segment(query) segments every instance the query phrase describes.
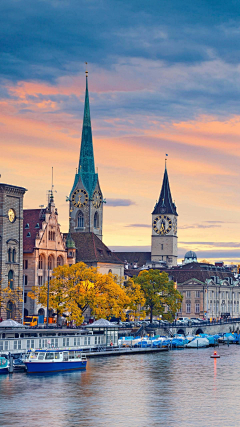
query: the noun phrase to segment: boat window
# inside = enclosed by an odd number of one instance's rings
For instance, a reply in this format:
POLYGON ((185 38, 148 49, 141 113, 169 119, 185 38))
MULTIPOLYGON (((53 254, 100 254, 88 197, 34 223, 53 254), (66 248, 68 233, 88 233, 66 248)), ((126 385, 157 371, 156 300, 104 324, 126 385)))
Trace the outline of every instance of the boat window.
POLYGON ((54 359, 54 353, 46 353, 46 357, 45 358, 46 360, 50 360, 54 359))
POLYGON ((69 351, 69 359, 74 359, 74 351, 69 351))
POLYGON ((43 360, 45 356, 45 353, 39 353, 38 360, 43 360))
POLYGON ((59 359, 60 357, 59 353, 55 353, 55 359, 59 359))
POLYGON ((76 351, 75 354, 75 358, 81 358, 81 351, 76 351))
POLYGON ((63 352, 63 361, 67 361, 68 359, 68 352, 63 352))

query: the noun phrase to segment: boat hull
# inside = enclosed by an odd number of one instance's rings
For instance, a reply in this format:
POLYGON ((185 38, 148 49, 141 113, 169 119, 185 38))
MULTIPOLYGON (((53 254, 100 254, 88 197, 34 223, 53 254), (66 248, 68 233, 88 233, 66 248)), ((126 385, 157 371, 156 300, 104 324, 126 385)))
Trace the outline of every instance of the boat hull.
POLYGON ((49 362, 32 362, 30 361, 25 363, 27 369, 27 373, 37 373, 58 372, 63 371, 80 370, 85 370, 86 368, 87 361, 71 361, 49 362))
POLYGON ((1 368, 0 371, 0 375, 3 374, 8 374, 9 372, 8 367, 4 367, 6 368, 1 368))

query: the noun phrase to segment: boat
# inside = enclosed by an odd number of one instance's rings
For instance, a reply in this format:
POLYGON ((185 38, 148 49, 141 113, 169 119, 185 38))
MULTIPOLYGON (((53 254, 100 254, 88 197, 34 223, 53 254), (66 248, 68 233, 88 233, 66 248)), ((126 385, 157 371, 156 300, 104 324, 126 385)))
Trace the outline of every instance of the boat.
POLYGON ((9 373, 9 360, 4 357, 0 357, 0 374, 5 374, 9 373))
POLYGON ((185 346, 188 348, 198 348, 209 347, 209 340, 207 338, 203 337, 195 337, 195 338, 185 346))
POLYGON ((27 373, 41 373, 54 372, 76 370, 82 370, 86 369, 87 362, 86 355, 80 350, 48 350, 44 350, 32 351, 28 354, 28 358, 24 361, 27 369, 27 373))

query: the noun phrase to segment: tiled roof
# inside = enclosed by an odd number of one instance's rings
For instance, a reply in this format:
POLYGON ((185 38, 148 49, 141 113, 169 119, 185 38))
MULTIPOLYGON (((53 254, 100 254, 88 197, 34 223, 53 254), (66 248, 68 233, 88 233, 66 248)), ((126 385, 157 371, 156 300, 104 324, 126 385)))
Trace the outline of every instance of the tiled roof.
POLYGON ((80 262, 82 261, 88 263, 99 262, 106 263, 123 264, 123 263, 114 252, 112 252, 93 232, 87 233, 80 233, 76 232, 70 234, 75 244, 77 250, 76 253, 76 262, 80 262))
POLYGON ((178 215, 177 213, 175 204, 173 203, 170 188, 167 170, 166 166, 165 169, 163 180, 162 187, 160 195, 158 202, 155 206, 153 211, 152 214, 171 214, 178 215))
POLYGON ((23 210, 23 252, 26 253, 32 253, 34 249, 36 236, 41 228, 42 228, 42 224, 44 217, 42 216, 43 210, 41 209, 25 209, 27 210, 23 210), (39 227, 37 227, 37 224, 39 224, 39 227))
POLYGON ((114 252, 116 256, 122 260, 123 262, 127 264, 127 263, 132 265, 137 264, 138 267, 142 267, 144 265, 148 262, 151 262, 151 252, 114 252))
POLYGON ((201 263, 192 262, 185 265, 174 267, 165 271, 172 276, 174 281, 177 281, 177 283, 182 283, 190 279, 194 278, 202 282, 204 282, 214 276, 218 277, 222 280, 230 277, 234 278, 233 273, 226 271, 221 270, 216 268, 214 265, 201 263))

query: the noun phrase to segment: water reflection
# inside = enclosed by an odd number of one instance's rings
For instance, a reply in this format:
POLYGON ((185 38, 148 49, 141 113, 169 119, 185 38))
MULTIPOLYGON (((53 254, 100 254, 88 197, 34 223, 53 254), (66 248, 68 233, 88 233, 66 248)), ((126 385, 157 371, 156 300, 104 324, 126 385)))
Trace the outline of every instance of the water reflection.
POLYGON ((211 359, 212 349, 174 351, 167 353, 116 357, 89 360, 87 370, 83 372, 73 372, 48 375, 30 375, 18 374, 0 377, 0 427, 21 426, 41 427, 45 424, 52 427, 99 427, 121 427, 171 426, 190 427, 214 426, 222 427, 238 425, 238 404, 240 396, 240 387, 239 346, 228 347, 220 347, 219 352, 221 359, 211 359))

